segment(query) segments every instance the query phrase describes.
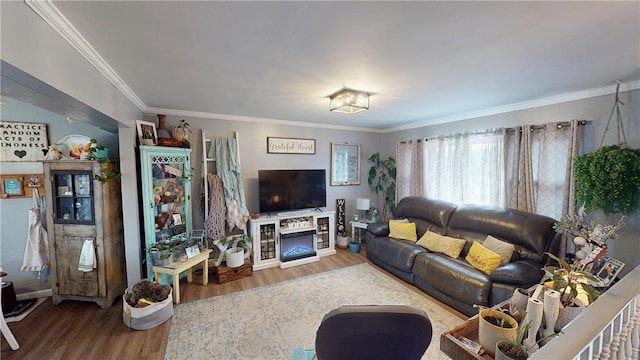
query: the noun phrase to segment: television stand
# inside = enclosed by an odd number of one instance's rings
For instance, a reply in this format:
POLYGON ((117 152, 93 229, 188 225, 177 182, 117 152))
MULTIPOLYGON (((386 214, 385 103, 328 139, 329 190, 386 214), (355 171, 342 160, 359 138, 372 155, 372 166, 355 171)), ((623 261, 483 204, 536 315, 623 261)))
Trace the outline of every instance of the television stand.
MULTIPOLYGON (((256 219, 250 219, 250 234, 253 244, 253 271, 277 266, 284 268, 320 260, 322 256, 335 255, 335 211, 319 210, 281 213, 277 215, 261 216, 256 219), (311 232, 313 250, 309 250, 309 254, 316 253, 304 258, 286 261, 281 261, 282 255, 282 235, 294 233, 311 232)), ((307 245, 310 245, 307 238, 307 245)))

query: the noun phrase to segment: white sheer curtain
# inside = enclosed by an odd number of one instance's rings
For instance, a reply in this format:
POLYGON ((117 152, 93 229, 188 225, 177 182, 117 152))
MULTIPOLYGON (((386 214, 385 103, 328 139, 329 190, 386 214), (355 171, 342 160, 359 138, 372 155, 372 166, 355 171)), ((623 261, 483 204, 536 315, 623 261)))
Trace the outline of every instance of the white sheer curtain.
POLYGON ((573 160, 578 154, 585 121, 574 121, 532 126, 525 126, 509 129, 496 129, 473 133, 463 133, 426 139, 416 143, 406 142, 398 143, 396 157, 403 164, 397 167, 398 200, 408 195, 424 196, 459 203, 470 203, 508 207, 560 219, 566 214, 573 214, 575 210, 575 193, 572 166, 573 160), (424 184, 422 188, 412 183, 421 177, 424 184), (420 153, 423 157, 423 168, 416 164, 420 153))
POLYGON ((469 203, 504 206, 505 202, 504 163, 504 153, 503 149, 504 135, 504 129, 496 129, 478 133, 464 133, 428 139, 425 145, 425 195, 429 197, 459 203, 469 203))
POLYGON ((424 149, 425 139, 413 140, 398 142, 396 148, 396 166, 397 170, 396 177, 396 198, 398 201, 407 196, 425 196, 425 183, 424 179, 425 175, 424 168, 424 149))

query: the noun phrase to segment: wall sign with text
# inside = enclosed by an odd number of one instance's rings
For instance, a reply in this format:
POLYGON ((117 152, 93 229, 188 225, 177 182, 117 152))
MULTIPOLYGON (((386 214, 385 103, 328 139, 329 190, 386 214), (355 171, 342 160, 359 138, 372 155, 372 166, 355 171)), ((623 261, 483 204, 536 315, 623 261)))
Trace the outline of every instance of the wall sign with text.
POLYGON ((346 229, 346 210, 345 206, 346 204, 345 199, 336 199, 337 219, 336 229, 338 232, 346 229))
POLYGON ((315 147, 316 143, 315 139, 286 138, 272 137, 267 137, 267 153, 294 154, 315 154, 316 152, 315 147))
POLYGON ((0 161, 43 161, 45 158, 45 154, 48 149, 47 124, 14 122, 0 121, 0 161))

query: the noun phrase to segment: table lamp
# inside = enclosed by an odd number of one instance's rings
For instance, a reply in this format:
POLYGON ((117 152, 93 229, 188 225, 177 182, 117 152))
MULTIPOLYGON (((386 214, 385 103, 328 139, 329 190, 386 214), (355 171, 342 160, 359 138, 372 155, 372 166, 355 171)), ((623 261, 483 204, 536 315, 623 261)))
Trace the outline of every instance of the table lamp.
MULTIPOLYGON (((363 220, 366 214, 366 213, 370 208, 370 199, 366 198, 357 198, 356 205, 356 209, 359 210, 365 211, 363 218, 363 220)), ((358 221, 358 214, 357 213, 354 220, 358 221)))

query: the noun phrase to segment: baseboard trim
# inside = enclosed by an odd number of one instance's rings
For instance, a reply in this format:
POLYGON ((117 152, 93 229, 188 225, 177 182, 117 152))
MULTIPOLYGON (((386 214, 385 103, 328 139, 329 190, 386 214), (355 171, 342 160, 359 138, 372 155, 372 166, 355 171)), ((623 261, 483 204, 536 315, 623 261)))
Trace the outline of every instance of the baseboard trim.
POLYGON ((42 290, 25 293, 20 294, 16 294, 16 300, 20 301, 37 298, 50 297, 52 296, 52 290, 50 289, 44 289, 46 290, 42 290))

